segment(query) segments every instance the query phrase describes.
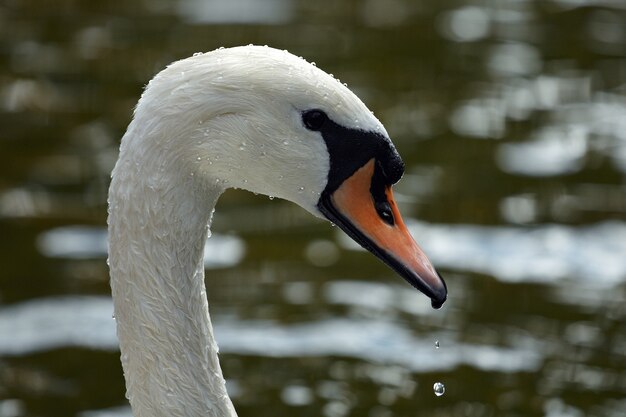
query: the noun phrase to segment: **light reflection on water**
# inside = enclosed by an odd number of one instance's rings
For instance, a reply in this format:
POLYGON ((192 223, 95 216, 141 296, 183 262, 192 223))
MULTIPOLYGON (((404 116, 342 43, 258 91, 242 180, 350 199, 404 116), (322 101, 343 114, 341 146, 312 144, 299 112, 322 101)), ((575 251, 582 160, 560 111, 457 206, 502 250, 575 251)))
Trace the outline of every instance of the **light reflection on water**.
POLYGON ((177 10, 180 16, 187 22, 193 24, 284 24, 289 22, 292 18, 293 14, 292 10, 293 6, 291 2, 287 0, 178 0, 177 10))
MULTIPOLYGON (((76 259, 103 258, 107 256, 107 234, 106 229, 99 227, 73 226, 66 226, 46 231, 37 237, 37 247, 44 256, 55 258, 76 259)), ((205 244, 204 255, 204 264, 206 269, 210 269, 231 267, 240 263, 245 253, 245 244, 238 236, 214 234, 205 244)))
MULTIPOLYGON (((436 265, 449 269, 487 274, 503 281, 518 282, 536 282, 553 283, 560 280, 578 280, 590 285, 603 286, 617 286, 625 282, 626 273, 626 223, 614 221, 588 226, 574 227, 554 224, 535 226, 531 228, 467 225, 436 225, 411 220, 406 222, 413 235, 418 236, 423 248, 436 265)), ((357 250, 364 250, 344 235, 338 234, 338 239, 344 248, 357 250)))
MULTIPOLYGON (((541 363, 542 342, 531 337, 523 341, 515 340, 516 346, 502 347, 466 344, 454 339, 454 334, 443 334, 438 337, 444 340, 446 348, 437 353, 436 361, 432 361, 433 341, 416 339, 409 330, 385 319, 332 319, 288 325, 267 321, 222 318, 218 315, 212 319, 221 353, 232 354, 277 357, 335 356, 360 359, 367 362, 398 365, 416 372, 448 371, 463 365, 471 366, 481 370, 511 372, 537 370, 541 363)), ((112 301, 105 297, 64 297, 28 301, 0 310, 0 354, 21 355, 69 346, 109 350, 118 350, 112 301)), ((349 285, 333 286, 332 293, 344 303, 349 300, 354 288, 349 285)), ((379 290, 376 284, 373 289, 366 283, 355 283, 363 297, 373 299, 379 290)))

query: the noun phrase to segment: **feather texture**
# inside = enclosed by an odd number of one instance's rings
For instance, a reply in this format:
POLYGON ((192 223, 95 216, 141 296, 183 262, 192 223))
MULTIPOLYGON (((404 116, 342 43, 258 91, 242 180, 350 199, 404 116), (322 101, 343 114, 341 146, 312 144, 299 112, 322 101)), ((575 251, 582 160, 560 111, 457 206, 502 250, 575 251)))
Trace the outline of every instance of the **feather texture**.
POLYGON ((224 417, 237 415, 226 392, 209 315, 202 260, 203 245, 208 235, 212 211, 219 196, 226 188, 236 187, 293 201, 315 215, 320 216, 316 205, 328 179, 329 155, 320 133, 306 130, 301 119, 302 110, 323 108, 333 120, 346 126, 387 134, 378 120, 346 86, 313 65, 286 52, 265 47, 249 46, 213 51, 173 63, 148 84, 135 110, 134 117, 122 141, 109 192, 109 259, 112 290, 128 397, 136 417, 224 417))

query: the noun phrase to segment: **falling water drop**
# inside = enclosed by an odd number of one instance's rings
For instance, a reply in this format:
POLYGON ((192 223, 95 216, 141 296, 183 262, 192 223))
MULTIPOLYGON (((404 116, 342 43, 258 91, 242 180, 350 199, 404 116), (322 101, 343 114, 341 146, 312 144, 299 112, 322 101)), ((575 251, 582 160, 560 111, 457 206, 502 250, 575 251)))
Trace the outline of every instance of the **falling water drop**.
POLYGON ((445 388, 444 384, 440 382, 436 382, 433 386, 433 390, 436 396, 442 396, 445 392, 445 388))
POLYGON ((439 349, 440 345, 439 340, 436 340, 435 343, 435 348, 438 349, 439 349))

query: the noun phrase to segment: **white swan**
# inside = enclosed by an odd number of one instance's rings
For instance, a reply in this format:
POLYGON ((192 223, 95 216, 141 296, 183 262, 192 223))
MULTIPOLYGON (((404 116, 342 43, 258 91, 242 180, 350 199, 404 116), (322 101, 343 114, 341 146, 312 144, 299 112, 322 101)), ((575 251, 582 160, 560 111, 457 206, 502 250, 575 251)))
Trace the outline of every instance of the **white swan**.
POLYGON ((435 308, 446 300, 446 286, 405 228, 392 196, 391 185, 402 177, 403 164, 381 123, 348 88, 315 66, 282 50, 252 46, 218 50, 175 62, 149 82, 136 108, 134 116, 122 140, 119 159, 113 172, 109 195, 109 263, 117 326, 128 395, 135 417, 216 417, 237 416, 226 391, 209 316, 202 257, 215 202, 226 188, 236 187, 293 201, 314 215, 327 218, 397 271, 403 278, 430 297, 435 308))

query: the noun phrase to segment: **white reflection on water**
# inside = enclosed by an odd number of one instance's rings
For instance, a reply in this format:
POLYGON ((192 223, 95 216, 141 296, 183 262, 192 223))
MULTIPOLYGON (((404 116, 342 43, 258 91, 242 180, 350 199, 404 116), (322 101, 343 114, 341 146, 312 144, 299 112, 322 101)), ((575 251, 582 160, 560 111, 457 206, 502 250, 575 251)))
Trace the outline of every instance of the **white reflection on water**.
POLYGON ((330 304, 345 305, 358 308, 362 311, 375 312, 379 312, 383 313, 393 311, 397 311, 418 316, 434 315, 438 312, 432 308, 429 303, 424 302, 424 296, 419 292, 415 291, 411 288, 404 285, 393 285, 373 282, 353 281, 333 281, 326 284, 324 288, 324 294, 325 298, 330 304))
POLYGON ((180 16, 186 21, 190 23, 235 24, 282 24, 287 23, 292 20, 293 11, 292 2, 288 0, 179 0, 177 9, 180 16))
MULTIPOLYGON (((449 269, 489 274, 502 281, 554 282, 566 279, 573 279, 597 286, 609 286, 616 285, 626 280, 626 222, 609 221, 587 226, 574 227, 552 224, 529 227, 513 227, 466 225, 438 225, 409 220, 408 224, 412 234, 419 238, 419 243, 435 265, 449 269)), ((344 248, 361 250, 361 246, 338 233, 338 240, 344 248)))
POLYGON ((578 171, 582 168, 587 150, 588 139, 586 130, 581 129, 562 127, 549 127, 538 132, 536 137, 529 141, 517 143, 509 143, 501 145, 498 151, 497 160, 502 169, 507 172, 515 173, 532 176, 546 176, 559 175, 578 171))
POLYGON ((503 135, 505 131, 505 123, 506 109, 500 100, 489 98, 479 98, 468 100, 463 102, 455 109, 450 117, 450 123, 451 127, 457 134, 470 136, 478 138, 489 138, 500 139, 503 135))
MULTIPOLYGON (((501 347, 469 344, 452 340, 454 336, 450 334, 445 348, 437 352, 437 357, 434 361, 432 339, 420 340, 408 329, 390 321, 336 318, 291 325, 285 325, 271 321, 226 319, 216 316, 214 322, 215 332, 221 352, 269 357, 340 356, 388 364, 397 364, 414 371, 450 370, 462 365, 467 365, 483 370, 494 370, 508 372, 537 370, 543 359, 543 342, 529 336, 521 343, 511 343, 516 347, 501 347)), ((117 350, 117 341, 112 313, 113 307, 111 299, 107 297, 64 297, 34 300, 0 309, 0 353, 7 355, 20 355, 62 347, 73 346, 109 350, 117 350)))
POLYGON ((487 66, 491 74, 498 77, 527 76, 537 74, 541 68, 542 63, 540 54, 537 48, 525 43, 508 42, 493 46, 488 59, 487 66))
MULTIPOLYGON (((66 226, 49 230, 39 235, 37 239, 37 246, 40 252, 45 256, 56 258, 79 259, 101 258, 107 256, 107 234, 106 229, 100 227, 78 226, 66 226)), ((207 240, 204 250, 204 262, 205 268, 222 268, 234 266, 242 260, 245 254, 245 242, 237 236, 213 234, 211 238, 207 240)))
POLYGON ((485 8, 474 6, 465 6, 445 13, 439 18, 438 25, 438 29, 442 35, 451 40, 459 42, 470 42, 479 40, 486 37, 489 33, 490 27, 490 11, 485 8))
MULTIPOLYGON (((518 143, 508 143, 500 146, 496 159, 504 171, 527 175, 541 176, 556 175, 578 171, 584 167, 584 158, 590 149, 612 159, 616 168, 626 173, 626 110, 626 98, 609 94, 597 94, 592 102, 563 105, 556 108, 553 115, 553 122, 534 133, 529 141, 518 143)), ((564 100, 563 94, 568 95, 559 86, 558 100, 564 100)))

